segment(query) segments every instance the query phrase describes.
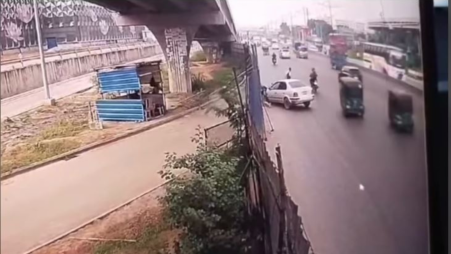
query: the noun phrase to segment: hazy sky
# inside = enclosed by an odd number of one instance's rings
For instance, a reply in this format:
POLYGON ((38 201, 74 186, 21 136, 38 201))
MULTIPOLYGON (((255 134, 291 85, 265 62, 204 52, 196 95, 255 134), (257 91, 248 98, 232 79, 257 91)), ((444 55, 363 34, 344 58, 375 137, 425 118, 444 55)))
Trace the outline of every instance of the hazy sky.
MULTIPOLYGON (((290 13, 293 13, 293 24, 302 24, 304 20, 302 8, 305 6, 309 9, 309 18, 324 18, 329 15, 328 0, 228 0, 235 23, 237 27, 262 26, 274 21, 279 24, 283 18, 290 23, 290 13)), ((369 20, 380 19, 380 15, 383 5, 384 15, 386 19, 393 18, 419 18, 419 5, 418 0, 330 0, 332 8, 332 16, 336 19, 340 19, 360 21, 364 22, 369 20)))

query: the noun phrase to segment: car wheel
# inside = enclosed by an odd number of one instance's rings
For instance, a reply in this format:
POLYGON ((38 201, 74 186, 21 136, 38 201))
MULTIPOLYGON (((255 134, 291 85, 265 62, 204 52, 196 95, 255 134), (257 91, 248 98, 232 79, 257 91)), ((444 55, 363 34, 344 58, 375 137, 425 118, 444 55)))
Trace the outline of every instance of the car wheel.
POLYGON ((302 104, 306 107, 304 108, 309 108, 310 106, 310 102, 305 102, 302 104))
POLYGON ((288 110, 291 108, 291 104, 287 98, 284 98, 284 108, 288 110))

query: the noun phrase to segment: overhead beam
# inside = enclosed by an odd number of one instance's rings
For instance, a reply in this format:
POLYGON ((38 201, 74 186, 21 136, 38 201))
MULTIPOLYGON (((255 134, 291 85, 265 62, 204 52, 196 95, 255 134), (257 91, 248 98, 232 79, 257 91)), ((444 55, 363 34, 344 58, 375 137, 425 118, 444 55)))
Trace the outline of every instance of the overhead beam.
POLYGON ((172 27, 189 26, 212 25, 225 25, 226 21, 224 16, 221 12, 217 11, 218 12, 198 13, 168 14, 140 14, 120 15, 116 17, 116 24, 120 26, 136 26, 145 25, 151 27, 172 27))
POLYGON ((157 10, 154 5, 151 4, 150 1, 134 0, 128 0, 128 2, 129 2, 136 5, 141 8, 145 9, 147 11, 156 12, 157 10))
POLYGON ((207 0, 202 1, 204 2, 206 6, 208 6, 210 10, 220 10, 220 8, 217 1, 207 0))
POLYGON ((187 10, 189 7, 187 3, 188 2, 190 1, 182 0, 169 0, 169 2, 178 8, 183 10, 187 10))
POLYGON ((203 37, 199 37, 195 36, 193 40, 200 42, 232 42, 236 41, 235 36, 231 35, 221 35, 221 36, 203 37))
POLYGON ((122 11, 126 8, 127 4, 126 2, 115 1, 101 0, 89 0, 88 2, 98 5, 111 10, 114 11, 118 12, 122 11))

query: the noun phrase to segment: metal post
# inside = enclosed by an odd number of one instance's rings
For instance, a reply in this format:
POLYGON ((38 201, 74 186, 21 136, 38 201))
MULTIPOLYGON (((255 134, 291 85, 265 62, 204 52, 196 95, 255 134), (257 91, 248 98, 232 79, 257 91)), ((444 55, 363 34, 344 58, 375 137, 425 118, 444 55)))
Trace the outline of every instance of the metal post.
POLYGON ((328 3, 330 18, 332 29, 334 29, 333 21, 332 12, 331 0, 329 0, 328 3))
POLYGON ((45 58, 43 50, 42 41, 42 36, 40 22, 39 15, 39 11, 38 7, 37 0, 33 0, 35 19, 35 20, 37 35, 38 45, 41 63, 42 77, 43 84, 45 92, 46 99, 50 101, 50 104, 53 104, 53 101, 51 97, 50 98, 50 93, 48 85, 47 75, 46 71, 45 58))

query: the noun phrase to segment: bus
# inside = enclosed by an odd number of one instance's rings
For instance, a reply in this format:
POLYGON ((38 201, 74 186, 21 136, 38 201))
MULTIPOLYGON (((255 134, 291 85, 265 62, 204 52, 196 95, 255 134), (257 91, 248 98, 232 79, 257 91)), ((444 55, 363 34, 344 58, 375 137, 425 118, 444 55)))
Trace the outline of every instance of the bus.
POLYGON ((364 52, 367 57, 371 59, 373 69, 377 71, 382 72, 391 77, 397 79, 402 80, 406 73, 407 61, 407 56, 401 48, 383 44, 374 43, 366 42, 362 42, 363 46, 364 52))

